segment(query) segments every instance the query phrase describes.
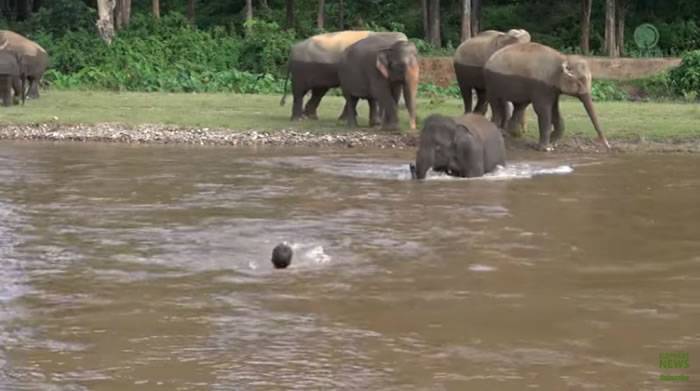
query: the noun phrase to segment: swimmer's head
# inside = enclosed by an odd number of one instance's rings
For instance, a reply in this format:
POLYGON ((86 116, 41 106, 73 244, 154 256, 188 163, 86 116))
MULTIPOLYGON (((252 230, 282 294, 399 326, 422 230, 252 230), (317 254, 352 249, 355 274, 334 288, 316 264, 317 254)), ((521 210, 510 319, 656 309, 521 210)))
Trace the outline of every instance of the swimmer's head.
POLYGON ((273 249, 271 261, 276 269, 282 269, 287 268, 290 264, 292 259, 293 253, 291 247, 284 243, 280 243, 273 249))

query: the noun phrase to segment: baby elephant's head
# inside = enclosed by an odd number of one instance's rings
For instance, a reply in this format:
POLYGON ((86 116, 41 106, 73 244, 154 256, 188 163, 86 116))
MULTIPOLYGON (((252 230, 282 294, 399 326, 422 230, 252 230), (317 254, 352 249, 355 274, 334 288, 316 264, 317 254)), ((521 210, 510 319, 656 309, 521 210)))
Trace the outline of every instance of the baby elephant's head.
POLYGON ((282 269, 287 268, 290 264, 292 259, 293 253, 291 247, 284 243, 279 244, 273 249, 271 261, 276 269, 282 269))

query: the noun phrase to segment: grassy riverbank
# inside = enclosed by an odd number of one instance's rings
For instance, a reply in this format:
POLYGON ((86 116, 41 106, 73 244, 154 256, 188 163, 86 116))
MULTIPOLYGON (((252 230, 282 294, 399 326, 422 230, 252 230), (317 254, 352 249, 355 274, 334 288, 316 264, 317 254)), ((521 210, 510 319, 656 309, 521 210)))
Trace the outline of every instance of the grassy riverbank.
MULTIPOLYGON (((292 129, 333 134, 346 131, 344 125, 335 121, 344 103, 343 98, 327 96, 320 107, 320 121, 290 122, 291 96, 284 107, 279 105, 280 96, 270 95, 198 94, 142 93, 121 93, 86 91, 45 91, 39 101, 30 101, 23 107, 0 108, 0 125, 27 125, 41 123, 52 123, 61 125, 111 123, 119 123, 132 126, 144 124, 160 124, 188 128, 223 128, 235 131, 292 129)), ((679 103, 598 102, 596 106, 601 123, 610 141, 632 141, 645 140, 661 142, 696 141, 700 138, 700 105, 679 103)), ((567 137, 576 136, 593 139, 595 133, 581 104, 576 100, 567 98, 562 101, 562 110, 566 123, 565 143, 567 137)), ((419 103, 419 117, 424 118, 431 113, 458 115, 461 111, 461 101, 449 99, 437 102, 422 98, 419 103)), ((528 117, 527 137, 536 138, 536 118, 531 111, 528 117)), ((366 104, 361 103, 360 124, 366 124, 366 104)), ((403 110, 400 115, 406 128, 406 114, 403 110)))

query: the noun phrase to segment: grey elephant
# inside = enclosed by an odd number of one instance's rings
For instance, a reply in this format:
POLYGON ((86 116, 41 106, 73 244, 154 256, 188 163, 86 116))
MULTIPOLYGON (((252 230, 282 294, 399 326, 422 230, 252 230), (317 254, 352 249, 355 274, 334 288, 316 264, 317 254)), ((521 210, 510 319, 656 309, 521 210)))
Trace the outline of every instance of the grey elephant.
MULTIPOLYGON (((380 35, 406 41, 407 37, 403 33, 362 31, 342 31, 315 35, 296 44, 290 50, 287 79, 291 76, 292 84, 293 105, 291 119, 298 120, 304 117, 311 119, 318 119, 317 109, 323 97, 330 88, 338 87, 340 83, 338 75, 338 66, 342 55, 347 47, 371 35, 380 35), (304 97, 311 90, 312 96, 303 108, 303 101, 304 97)), ((285 81, 285 93, 280 103, 284 105, 286 98, 286 87, 287 81, 285 81)), ((344 118, 345 108, 340 118, 344 118)))
POLYGON ((49 57, 46 51, 39 45, 35 42, 21 35, 11 31, 5 30, 0 30, 0 50, 5 50, 13 52, 17 54, 21 57, 23 64, 23 68, 26 74, 27 81, 29 82, 29 91, 27 96, 31 98, 39 98, 39 84, 49 64, 49 57))
POLYGON ((25 97, 25 90, 24 86, 25 76, 23 70, 22 58, 14 52, 4 50, 0 50, 0 94, 2 98, 2 102, 3 106, 10 106, 14 103, 15 97, 21 98, 22 103, 24 103, 25 97))
POLYGON ((465 40, 456 50, 453 63, 457 80, 463 100, 465 114, 474 111, 485 115, 487 108, 483 71, 484 66, 493 53, 502 48, 511 44, 529 42, 531 38, 527 31, 519 29, 513 29, 505 33, 494 30, 487 30, 472 38, 465 40), (473 90, 477 95, 477 105, 472 109, 472 102, 473 90))
POLYGON ((490 121, 480 114, 469 113, 459 117, 455 118, 435 114, 428 117, 425 121, 420 135, 415 165, 410 165, 413 179, 424 179, 429 168, 436 172, 443 172, 449 175, 459 177, 478 177, 495 170, 497 166, 505 166, 506 155, 503 137, 500 130, 490 121))
POLYGON ((564 122, 559 110, 559 96, 564 94, 576 97, 582 102, 602 144, 609 150, 610 146, 603 133, 598 121, 591 98, 591 74, 588 64, 583 57, 563 54, 554 49, 544 45, 531 42, 507 46, 493 54, 484 66, 484 77, 488 101, 494 113, 493 121, 500 127, 508 129, 522 117, 527 106, 532 103, 538 119, 539 129, 539 150, 551 150, 550 141, 555 142, 562 136, 564 129, 564 122), (510 119, 505 112, 506 102, 513 102, 513 113, 510 119))
POLYGON ((348 47, 342 56, 339 66, 339 75, 341 87, 346 101, 348 126, 357 127, 357 114, 356 107, 359 99, 367 99, 370 107, 370 127, 381 123, 384 129, 399 130, 398 113, 398 101, 402 90, 404 99, 409 115, 409 121, 411 129, 416 129, 416 98, 419 79, 419 67, 416 48, 413 43, 385 36, 375 35, 366 38, 348 47), (380 117, 377 105, 382 113, 380 117))

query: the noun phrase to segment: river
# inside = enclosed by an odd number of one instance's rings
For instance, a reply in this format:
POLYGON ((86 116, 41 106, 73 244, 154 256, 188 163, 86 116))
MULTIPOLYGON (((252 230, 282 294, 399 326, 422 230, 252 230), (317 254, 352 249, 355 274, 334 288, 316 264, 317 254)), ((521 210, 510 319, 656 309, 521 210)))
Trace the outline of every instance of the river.
POLYGON ((509 166, 488 177, 468 180, 434 176, 421 183, 408 180, 412 150, 243 149, 211 147, 20 143, 0 143, 0 390, 271 390, 275 389, 442 390, 620 390, 699 389, 700 349, 700 155, 575 155, 511 152, 509 166), (269 262, 273 246, 285 240, 296 250, 290 268, 276 271, 269 262), (691 363, 688 369, 660 369, 660 354, 685 351, 691 363), (685 383, 659 380, 664 375, 688 374, 685 383))

